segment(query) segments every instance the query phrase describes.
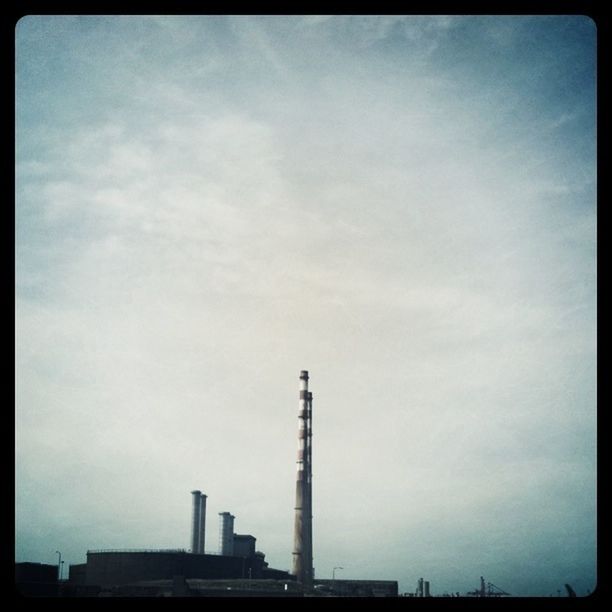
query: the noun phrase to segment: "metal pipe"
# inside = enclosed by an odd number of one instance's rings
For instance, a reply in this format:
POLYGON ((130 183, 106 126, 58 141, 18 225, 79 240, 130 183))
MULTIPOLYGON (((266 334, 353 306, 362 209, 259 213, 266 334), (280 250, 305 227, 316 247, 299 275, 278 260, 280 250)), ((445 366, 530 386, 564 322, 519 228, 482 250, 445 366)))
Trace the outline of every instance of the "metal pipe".
POLYGON ((205 494, 201 494, 200 499, 200 513, 199 528, 198 547, 198 551, 201 555, 205 553, 205 533, 206 511, 206 503, 207 497, 205 494))
POLYGON ((191 543, 191 553, 200 553, 199 545, 200 539, 200 523, 201 501, 201 491, 197 490, 191 491, 192 497, 192 520, 191 543))
POLYGON ((296 576, 297 581, 308 587, 312 587, 313 575, 312 552, 312 528, 311 471, 310 467, 311 459, 311 433, 310 428, 312 395, 308 390, 309 371, 302 370, 300 374, 300 383, 298 425, 298 444, 296 486, 293 563, 292 573, 296 576))

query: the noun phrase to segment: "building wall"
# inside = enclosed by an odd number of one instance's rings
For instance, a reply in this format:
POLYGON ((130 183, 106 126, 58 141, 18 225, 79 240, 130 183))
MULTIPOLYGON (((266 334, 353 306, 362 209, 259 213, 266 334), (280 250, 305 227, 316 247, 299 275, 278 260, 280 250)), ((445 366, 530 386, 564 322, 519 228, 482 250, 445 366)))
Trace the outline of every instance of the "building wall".
POLYGON ((234 534, 233 539, 233 555, 239 557, 251 557, 255 555, 256 540, 255 536, 247 535, 234 534))
POLYGON ((93 553, 87 552, 86 584, 103 586, 108 585, 129 583, 141 580, 165 578, 170 575, 180 575, 182 571, 181 556, 176 553, 140 553, 136 552, 124 553, 119 552, 93 553))
POLYGON ((250 568, 252 578, 259 578, 265 565, 264 560, 258 557, 244 558, 213 555, 190 554, 183 552, 88 552, 87 557, 86 584, 92 585, 108 586, 126 584, 147 580, 156 580, 171 579, 178 574, 187 578, 216 579, 248 577, 250 568))
POLYGON ((315 580, 315 585, 319 585, 323 592, 327 591, 340 596, 367 597, 398 597, 398 581, 369 580, 346 580, 338 579, 334 580, 326 579, 321 580, 315 580))
POLYGON ((137 584, 116 586, 109 593, 115 597, 204 597, 225 598, 229 597, 242 598, 262 597, 266 598, 275 597, 302 597, 303 593, 295 582, 283 582, 271 580, 204 580, 193 579, 184 581, 183 589, 176 590, 176 581, 166 580, 142 582, 137 584))
POLYGON ((289 573, 289 571, 270 568, 265 567, 262 571, 261 578, 264 579, 279 580, 290 581, 292 582, 296 580, 296 576, 289 573))
POLYGON ((55 565, 27 562, 15 563, 15 584, 17 592, 26 597, 55 597, 58 593, 58 567, 55 565))
POLYGON ((69 569, 68 582, 72 584, 85 584, 86 580, 86 575, 87 563, 83 564, 70 564, 69 569))
POLYGON ((26 582, 56 582, 58 578, 58 566, 56 565, 28 562, 24 562, 20 563, 15 563, 15 581, 19 583, 26 582))

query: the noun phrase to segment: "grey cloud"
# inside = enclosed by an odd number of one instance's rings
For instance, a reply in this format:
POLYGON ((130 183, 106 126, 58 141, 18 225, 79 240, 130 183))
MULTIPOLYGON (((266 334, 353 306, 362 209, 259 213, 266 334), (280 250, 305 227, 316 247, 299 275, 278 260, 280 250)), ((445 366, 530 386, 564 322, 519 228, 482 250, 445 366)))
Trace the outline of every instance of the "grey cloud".
MULTIPOLYGON (((581 120, 571 108, 548 107, 545 99, 534 99, 541 123, 496 103, 510 93, 522 99, 510 76, 497 86, 489 80, 464 98, 471 77, 448 68, 458 27, 477 45, 486 33, 480 20, 448 18, 165 19, 35 20, 18 30, 21 118, 18 122, 16 354, 17 549, 20 560, 52 561, 44 555, 63 545, 71 562, 81 561, 86 548, 183 546, 188 541, 189 491, 198 486, 209 495, 210 512, 231 509, 243 533, 252 531, 272 566, 286 568, 290 560, 297 372, 311 369, 316 411, 316 572, 323 577, 340 563, 347 578, 397 578, 403 591, 427 571, 437 590, 472 590, 480 574, 518 594, 544 594, 571 580, 584 592, 594 584, 594 542, 595 372, 596 357, 594 159, 588 148, 570 165, 551 133, 568 140, 581 120), (77 51, 90 45, 89 68, 101 81, 83 90, 64 73, 62 92, 34 71, 35 59, 46 52, 60 64, 82 67, 77 51), (52 91, 59 104, 45 110, 54 121, 36 119, 35 102, 52 91), (96 103, 79 115, 68 103, 72 91, 96 103), (33 502, 36 490, 50 500, 45 513, 33 502), (109 83, 113 58, 128 58, 109 83), (553 559, 546 577, 537 569, 543 558, 553 559), (407 39, 421 53, 417 61, 407 50, 407 39), (139 40, 125 36, 136 25, 139 40), (152 489, 162 502, 151 505, 152 489)), ((499 20, 512 51, 512 21, 499 20)))

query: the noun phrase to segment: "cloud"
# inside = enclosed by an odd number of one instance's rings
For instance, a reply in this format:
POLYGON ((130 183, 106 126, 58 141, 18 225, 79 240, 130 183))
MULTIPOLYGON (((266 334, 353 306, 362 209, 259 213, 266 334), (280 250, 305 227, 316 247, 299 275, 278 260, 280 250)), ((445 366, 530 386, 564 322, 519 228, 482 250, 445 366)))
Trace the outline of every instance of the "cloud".
MULTIPOLYGON (((507 74, 498 74, 483 58, 480 77, 474 59, 488 53, 484 21, 467 17, 161 18, 27 20, 18 32, 16 265, 16 331, 17 555, 24 560, 42 559, 49 536, 63 543, 76 563, 89 547, 176 547, 188 543, 190 490, 198 486, 209 495, 209 512, 229 510, 237 515, 237 530, 255 535, 271 566, 289 567, 292 522, 297 372, 310 368, 316 408, 316 572, 321 576, 340 563, 347 577, 399 579, 402 591, 419 577, 404 568, 423 568, 441 588, 465 591, 483 574, 516 594, 545 594, 575 571, 582 589, 592 588, 594 549, 595 354, 595 150, 588 147, 590 118, 576 111, 573 101, 551 104, 534 79, 524 77, 523 51, 517 47, 533 23, 499 19, 498 27, 507 29, 507 74), (34 70, 38 56, 47 55, 55 81, 34 70), (538 559, 553 555, 548 578, 537 573, 538 559), (45 513, 32 501, 40 494, 50 501, 45 513), (520 569, 520 559, 529 555, 533 576, 520 569), (577 156, 566 154, 568 143, 583 143, 577 156), (43 98, 54 102, 36 113, 43 98)), ((591 69, 581 50, 592 38, 566 48, 591 69)), ((534 51, 530 77, 542 69, 542 56, 534 51)), ((553 31, 538 49, 558 40, 553 31)), ((557 79, 571 77, 555 64, 557 79)))

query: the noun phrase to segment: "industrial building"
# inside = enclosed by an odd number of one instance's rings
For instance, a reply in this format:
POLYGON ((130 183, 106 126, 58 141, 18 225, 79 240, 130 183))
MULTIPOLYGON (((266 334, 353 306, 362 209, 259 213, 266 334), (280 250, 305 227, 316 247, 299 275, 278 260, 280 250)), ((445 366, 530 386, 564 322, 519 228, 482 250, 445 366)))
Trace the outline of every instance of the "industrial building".
MULTIPOLYGON (((247 557, 206 554, 192 554, 182 550, 138 551, 116 551, 88 551, 85 575, 85 584, 106 587, 117 585, 122 585, 144 581, 171 579, 175 576, 182 576, 189 579, 263 579, 271 577, 267 572, 267 564, 262 553, 247 557)), ((286 579, 290 576, 285 573, 286 579)), ((276 569, 272 575, 276 575, 276 569)))
POLYGON ((252 580, 277 580, 294 581, 288 572, 269 568, 264 553, 256 550, 256 538, 249 534, 234 534, 235 516, 228 512, 219 513, 219 553, 204 553, 205 534, 206 496, 197 490, 192 492, 191 552, 184 549, 162 550, 91 550, 87 552, 87 563, 69 567, 69 582, 76 585, 95 586, 105 589, 125 585, 138 584, 144 582, 171 580, 178 576, 188 579, 209 580, 247 579, 252 580))
POLYGON ((314 589, 319 595, 326 594, 330 596, 351 597, 398 597, 398 582, 385 580, 356 580, 334 579, 316 579, 314 585, 314 589))
MULTIPOLYGON (((313 394, 308 389, 309 371, 301 370, 299 378, 298 441, 292 572, 269 568, 264 553, 256 550, 256 538, 249 534, 236 534, 234 530, 235 516, 228 511, 219 512, 218 550, 214 553, 205 552, 207 496, 198 489, 191 491, 190 549, 154 550, 88 550, 86 563, 69 566, 69 578, 62 586, 61 595, 66 596, 269 596, 343 596, 364 597, 387 596, 397 597, 399 584, 395 581, 339 580, 316 580, 313 561, 312 512, 312 406, 313 394)), ((54 584, 57 589, 56 566, 51 566, 54 573, 54 584)), ((27 568, 20 568, 23 583, 27 568)))
POLYGON ((186 579, 181 576, 176 576, 171 580, 144 581, 137 583, 113 587, 109 590, 100 590, 98 597, 147 597, 151 598, 166 597, 205 597, 222 598, 233 597, 242 598, 263 597, 267 598, 276 597, 302 597, 303 593, 298 589, 295 582, 281 582, 273 580, 254 580, 250 581, 230 580, 212 580, 186 579))
POLYGON ((55 565, 29 562, 15 563, 15 582, 18 592, 23 595, 29 597, 42 597, 57 596, 58 592, 58 566, 55 565))

